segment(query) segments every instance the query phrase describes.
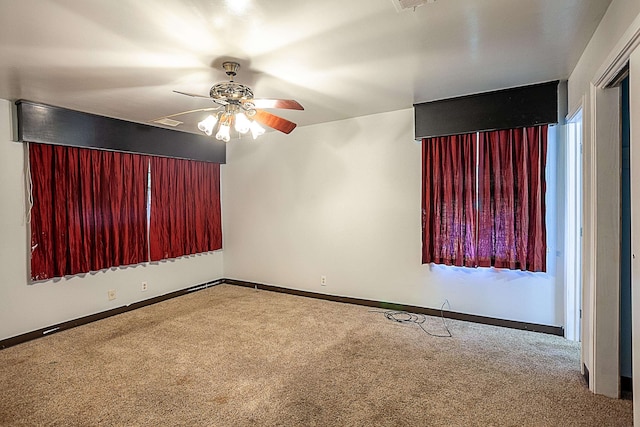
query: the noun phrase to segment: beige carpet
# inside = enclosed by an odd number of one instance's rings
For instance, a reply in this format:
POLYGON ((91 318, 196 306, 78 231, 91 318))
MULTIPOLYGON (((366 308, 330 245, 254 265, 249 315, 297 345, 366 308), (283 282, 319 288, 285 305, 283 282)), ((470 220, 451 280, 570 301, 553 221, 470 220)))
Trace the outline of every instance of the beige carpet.
MULTIPOLYGON (((449 320, 453 338, 429 337, 415 325, 395 323, 368 308, 225 285, 220 285, 0 351, 0 426, 456 426, 628 426, 632 424, 632 402, 592 395, 586 388, 579 371, 579 346, 559 337, 449 320)), ((424 326, 433 333, 443 333, 441 319, 429 317, 424 326)))

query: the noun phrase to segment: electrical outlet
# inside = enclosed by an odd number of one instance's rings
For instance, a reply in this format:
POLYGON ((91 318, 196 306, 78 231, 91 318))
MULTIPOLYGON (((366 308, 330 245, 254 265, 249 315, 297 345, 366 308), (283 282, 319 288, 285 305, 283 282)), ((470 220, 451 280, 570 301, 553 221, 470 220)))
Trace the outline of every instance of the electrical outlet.
POLYGON ((322 275, 320 281, 321 286, 326 286, 326 280, 327 282, 326 276, 322 275))
POLYGON ((145 281, 144 280, 141 284, 141 291, 144 292, 148 290, 148 283, 145 281))
POLYGON ((116 298, 116 291, 115 289, 111 289, 107 291, 108 297, 108 299, 109 301, 117 299, 116 298))

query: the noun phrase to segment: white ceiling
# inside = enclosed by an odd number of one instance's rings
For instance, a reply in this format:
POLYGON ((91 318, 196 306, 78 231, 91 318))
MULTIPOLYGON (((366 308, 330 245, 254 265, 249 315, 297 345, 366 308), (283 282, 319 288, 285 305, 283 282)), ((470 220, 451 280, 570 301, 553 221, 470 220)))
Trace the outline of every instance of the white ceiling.
POLYGON ((161 116, 211 105, 209 101, 174 94, 172 90, 207 94, 212 84, 227 79, 220 66, 223 59, 237 58, 242 66, 236 81, 251 85, 256 97, 297 99, 306 111, 272 111, 301 125, 305 125, 412 107, 414 103, 568 77, 611 0, 442 0, 399 13, 390 0, 0 0, 0 98, 29 100, 144 123, 161 116))

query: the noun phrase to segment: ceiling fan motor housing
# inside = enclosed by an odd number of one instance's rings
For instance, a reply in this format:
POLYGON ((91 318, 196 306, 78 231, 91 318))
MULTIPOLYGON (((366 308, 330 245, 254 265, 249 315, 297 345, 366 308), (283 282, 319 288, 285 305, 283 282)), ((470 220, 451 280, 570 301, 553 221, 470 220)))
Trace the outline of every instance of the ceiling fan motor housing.
POLYGON ((250 99, 254 97, 252 89, 248 86, 232 82, 225 82, 223 83, 219 83, 212 86, 209 93, 211 98, 222 100, 228 102, 239 102, 250 99))

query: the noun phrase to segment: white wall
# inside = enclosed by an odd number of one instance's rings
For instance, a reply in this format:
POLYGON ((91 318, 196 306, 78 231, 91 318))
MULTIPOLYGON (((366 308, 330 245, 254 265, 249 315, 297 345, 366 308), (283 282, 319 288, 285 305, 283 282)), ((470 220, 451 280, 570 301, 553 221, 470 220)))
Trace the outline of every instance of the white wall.
POLYGON ((228 144, 227 163, 223 169, 223 191, 226 277, 321 293, 437 308, 448 298, 453 311, 551 325, 563 325, 563 286, 556 282, 555 160, 557 149, 554 137, 549 146, 551 163, 548 168, 548 214, 549 274, 487 269, 470 269, 421 264, 421 145, 413 140, 413 109, 398 111, 299 128, 287 136, 275 132, 265 135, 256 141, 247 138, 228 144), (327 286, 320 286, 320 275, 327 275, 327 286))
POLYGON ((0 270, 2 274, 0 285, 0 340, 69 320, 81 317, 217 279, 223 277, 223 251, 218 251, 207 254, 181 258, 176 260, 101 271, 73 277, 31 284, 28 275, 28 226, 25 221, 24 148, 22 143, 12 142, 11 102, 0 99, 0 201, 0 270), (109 289, 117 290, 117 299, 109 302, 106 294, 109 289), (139 290, 142 281, 148 281, 149 290, 143 293, 139 290))
POLYGON ((611 382, 617 379, 617 344, 611 346, 609 342, 618 332, 618 306, 611 296, 617 294, 619 288, 616 262, 619 245, 618 221, 619 205, 615 202, 619 197, 619 161, 620 151, 615 113, 617 108, 615 97, 592 84, 603 66, 611 62, 616 46, 634 21, 640 14, 640 2, 636 0, 614 0, 611 4, 570 77, 568 82, 570 110, 575 110, 579 105, 583 105, 584 190, 583 253, 584 264, 583 269, 583 360, 590 372, 592 380, 590 386, 592 390, 610 395, 617 395, 617 386, 611 382))

